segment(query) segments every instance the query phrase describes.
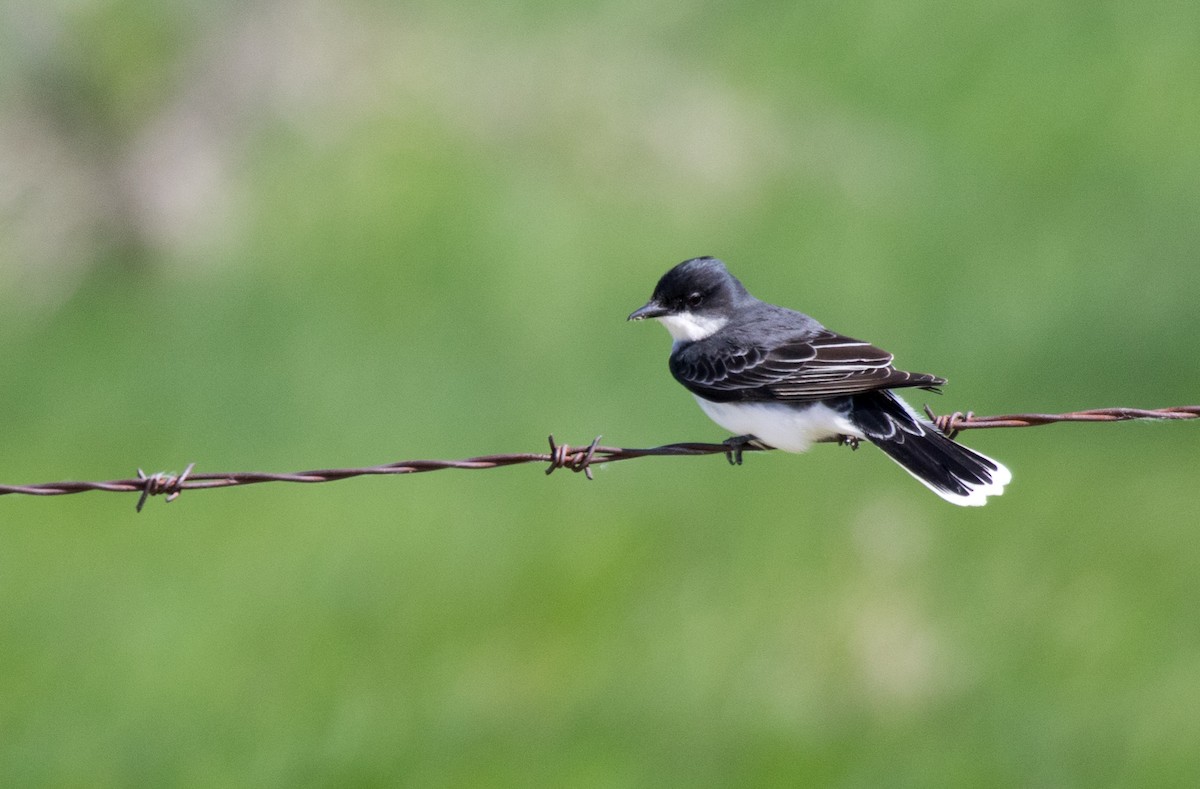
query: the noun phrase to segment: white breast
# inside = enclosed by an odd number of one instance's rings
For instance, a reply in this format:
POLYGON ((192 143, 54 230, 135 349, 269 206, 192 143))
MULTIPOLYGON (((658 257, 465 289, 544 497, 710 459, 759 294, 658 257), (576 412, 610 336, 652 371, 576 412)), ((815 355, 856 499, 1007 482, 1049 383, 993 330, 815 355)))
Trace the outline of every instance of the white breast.
POLYGON ((696 396, 696 400, 704 411, 714 422, 735 435, 753 435, 772 447, 791 452, 804 452, 816 441, 846 435, 863 438, 863 434, 841 413, 821 403, 801 404, 769 403, 715 403, 696 396))

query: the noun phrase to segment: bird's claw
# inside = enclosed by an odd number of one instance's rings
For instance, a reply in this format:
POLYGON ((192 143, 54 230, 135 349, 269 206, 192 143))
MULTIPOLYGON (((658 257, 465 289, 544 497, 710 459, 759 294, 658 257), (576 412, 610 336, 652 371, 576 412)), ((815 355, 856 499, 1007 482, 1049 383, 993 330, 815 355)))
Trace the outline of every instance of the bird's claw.
POLYGON ((852 451, 858 449, 861 440, 858 437, 849 435, 839 435, 837 441, 838 445, 849 446, 852 451))
POLYGON ((731 465, 742 465, 743 461, 743 453, 746 447, 757 443, 757 439, 752 435, 741 435, 728 438, 722 442, 725 447, 725 457, 731 465))

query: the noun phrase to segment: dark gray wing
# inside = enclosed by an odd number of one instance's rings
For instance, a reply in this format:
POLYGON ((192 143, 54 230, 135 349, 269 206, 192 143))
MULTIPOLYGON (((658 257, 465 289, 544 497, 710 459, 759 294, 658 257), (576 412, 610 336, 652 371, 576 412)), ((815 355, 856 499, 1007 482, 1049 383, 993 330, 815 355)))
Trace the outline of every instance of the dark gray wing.
POLYGON ((824 330, 770 347, 722 342, 696 342, 680 348, 671 356, 670 369, 675 378, 693 393, 713 402, 752 401, 814 401, 879 389, 902 387, 932 388, 945 383, 944 379, 932 375, 900 371, 891 366, 893 355, 868 343, 824 330))

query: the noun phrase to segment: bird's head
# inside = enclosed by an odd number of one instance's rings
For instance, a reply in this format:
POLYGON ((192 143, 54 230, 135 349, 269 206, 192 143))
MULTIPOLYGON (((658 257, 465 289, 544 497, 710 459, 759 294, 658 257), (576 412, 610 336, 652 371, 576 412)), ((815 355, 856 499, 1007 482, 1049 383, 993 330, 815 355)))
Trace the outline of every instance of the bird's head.
POLYGON ((689 342, 704 339, 720 329, 728 322, 736 305, 750 296, 740 282, 728 272, 723 262, 713 257, 699 257, 682 262, 663 275, 657 284, 650 300, 643 306, 629 315, 627 320, 657 319, 664 325, 676 342, 689 342))

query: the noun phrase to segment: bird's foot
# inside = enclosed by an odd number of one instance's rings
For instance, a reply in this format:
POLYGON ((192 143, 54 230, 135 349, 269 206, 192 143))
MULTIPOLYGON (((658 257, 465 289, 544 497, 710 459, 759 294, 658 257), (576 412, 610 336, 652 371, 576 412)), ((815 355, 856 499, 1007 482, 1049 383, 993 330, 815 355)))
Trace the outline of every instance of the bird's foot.
POLYGON ((858 437, 849 435, 839 435, 837 438, 838 445, 849 446, 852 451, 858 448, 861 440, 858 437))
POLYGON ((725 447, 725 455, 730 465, 742 465, 743 459, 743 452, 747 446, 754 446, 759 447, 763 446, 755 436, 749 434, 731 437, 722 442, 725 447))

